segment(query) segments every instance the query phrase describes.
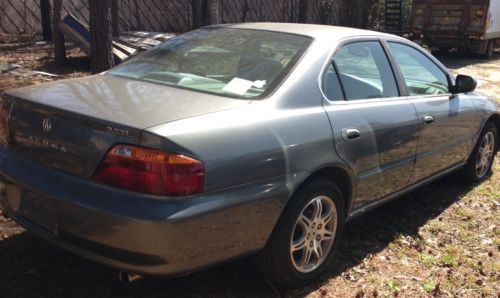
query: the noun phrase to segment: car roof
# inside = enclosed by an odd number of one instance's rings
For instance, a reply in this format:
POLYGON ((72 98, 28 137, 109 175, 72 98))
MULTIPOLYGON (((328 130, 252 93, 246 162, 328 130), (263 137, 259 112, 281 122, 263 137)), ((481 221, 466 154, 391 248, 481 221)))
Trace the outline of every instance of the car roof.
POLYGON ((361 29, 337 26, 310 24, 288 23, 282 23, 260 22, 258 23, 250 23, 228 24, 209 26, 212 27, 218 27, 242 29, 248 29, 272 31, 309 36, 318 39, 322 39, 327 38, 331 41, 340 40, 348 37, 363 36, 401 38, 391 34, 361 29))

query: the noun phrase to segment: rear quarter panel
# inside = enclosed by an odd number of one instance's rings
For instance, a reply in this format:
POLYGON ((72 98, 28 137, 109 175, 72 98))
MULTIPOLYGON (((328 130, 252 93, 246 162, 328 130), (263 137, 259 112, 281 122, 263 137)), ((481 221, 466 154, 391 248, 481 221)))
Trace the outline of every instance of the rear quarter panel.
MULTIPOLYGON (((220 112, 174 122, 155 127, 147 131, 157 135, 165 136, 167 140, 165 144, 161 145, 196 157, 204 162, 206 170, 205 190, 209 191, 243 184, 291 173, 302 172, 310 172, 324 164, 328 164, 334 160, 332 134, 329 122, 321 106, 295 109, 279 109, 270 102, 258 102, 246 107, 235 110, 220 112)), ((140 143, 149 142, 155 138, 145 137, 140 143)), ((318 104, 322 98, 318 98, 318 104)))
POLYGON ((336 164, 345 164, 335 155, 331 125, 322 104, 322 96, 317 83, 319 74, 333 45, 322 45, 314 44, 285 81, 269 98, 255 101, 235 109, 208 114, 151 127, 144 132, 141 144, 183 152, 200 159, 205 163, 206 171, 205 190, 209 191, 238 185, 293 173, 304 177, 295 182, 285 181, 291 193, 309 174, 323 167, 336 164))

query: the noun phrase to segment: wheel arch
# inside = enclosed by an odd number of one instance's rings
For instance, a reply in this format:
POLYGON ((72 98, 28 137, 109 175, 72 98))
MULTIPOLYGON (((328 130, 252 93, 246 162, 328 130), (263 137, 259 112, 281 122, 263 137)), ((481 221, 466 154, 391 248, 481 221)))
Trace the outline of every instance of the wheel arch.
MULTIPOLYGON (((490 121, 496 125, 497 131, 499 134, 500 132, 500 114, 498 113, 494 113, 496 114, 491 115, 486 122, 490 121)), ((498 139, 497 142, 497 150, 500 150, 500 143, 498 139)))
POLYGON ((347 219, 354 194, 354 180, 349 170, 342 166, 338 165, 331 165, 318 169, 313 172, 302 181, 294 191, 292 195, 299 191, 304 185, 306 185, 312 181, 320 178, 327 179, 335 183, 340 190, 342 194, 344 200, 345 214, 347 219))

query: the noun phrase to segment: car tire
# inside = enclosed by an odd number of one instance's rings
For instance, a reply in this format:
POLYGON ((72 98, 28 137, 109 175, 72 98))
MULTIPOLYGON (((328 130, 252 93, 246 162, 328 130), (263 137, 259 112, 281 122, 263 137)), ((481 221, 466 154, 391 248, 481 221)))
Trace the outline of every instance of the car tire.
POLYGON ((278 221, 272 234, 265 247, 256 257, 257 265, 268 279, 280 287, 287 288, 295 288, 304 286, 316 280, 325 270, 340 242, 345 220, 344 199, 340 190, 332 181, 325 179, 317 179, 301 187, 293 196, 278 221))
POLYGON ((467 164, 462 169, 460 173, 464 182, 467 183, 476 183, 484 181, 490 172, 493 164, 496 153, 498 149, 498 131, 496 125, 492 122, 488 120, 480 135, 473 151, 469 158, 467 164))

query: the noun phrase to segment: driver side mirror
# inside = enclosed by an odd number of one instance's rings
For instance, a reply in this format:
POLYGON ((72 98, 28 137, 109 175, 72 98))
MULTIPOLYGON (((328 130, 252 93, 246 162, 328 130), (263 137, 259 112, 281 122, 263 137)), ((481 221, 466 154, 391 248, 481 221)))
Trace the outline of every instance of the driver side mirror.
POLYGON ((455 94, 462 93, 466 93, 474 91, 477 85, 477 81, 473 78, 469 76, 465 75, 459 75, 456 77, 455 84, 453 90, 455 94))

